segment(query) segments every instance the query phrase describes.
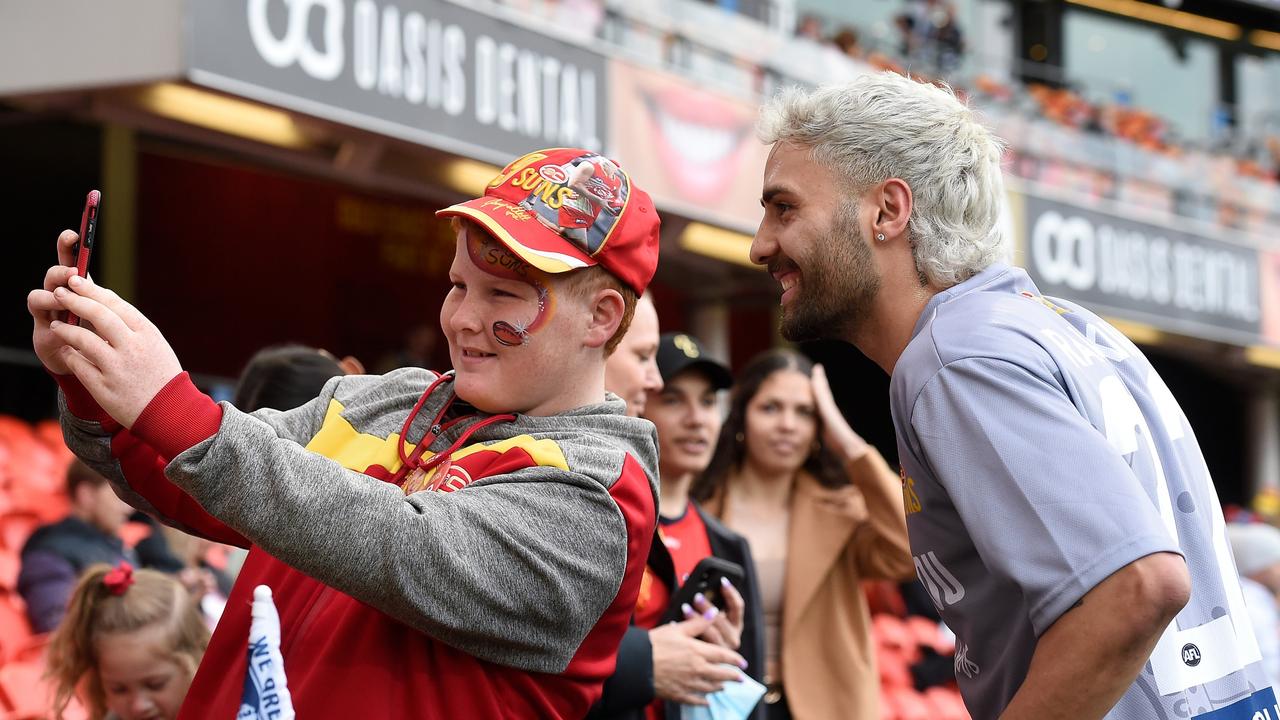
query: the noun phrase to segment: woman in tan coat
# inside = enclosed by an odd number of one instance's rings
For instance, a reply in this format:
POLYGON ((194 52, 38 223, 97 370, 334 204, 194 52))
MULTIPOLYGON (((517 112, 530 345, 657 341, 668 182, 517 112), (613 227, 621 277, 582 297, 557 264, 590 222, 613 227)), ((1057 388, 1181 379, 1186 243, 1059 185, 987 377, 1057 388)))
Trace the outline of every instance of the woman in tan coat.
POLYGON ((899 581, 915 576, 908 544, 900 480, 875 449, 862 440, 839 413, 822 369, 792 350, 772 350, 753 359, 737 384, 713 460, 693 491, 695 499, 750 542, 760 584, 765 631, 766 718, 873 720, 879 719, 879 684, 870 634, 870 617, 860 581, 871 577, 899 581))

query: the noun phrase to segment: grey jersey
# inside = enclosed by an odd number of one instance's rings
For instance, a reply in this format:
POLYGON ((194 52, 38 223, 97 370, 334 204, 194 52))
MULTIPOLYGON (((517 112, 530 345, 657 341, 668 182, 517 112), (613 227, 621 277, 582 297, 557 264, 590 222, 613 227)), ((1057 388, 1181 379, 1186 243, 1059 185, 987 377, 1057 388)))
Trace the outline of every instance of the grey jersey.
POLYGON ((1111 720, 1182 718, 1254 718, 1255 709, 1266 708, 1273 720, 1280 717, 1266 679, 1228 546, 1219 501, 1194 435, 1170 391, 1135 345, 1096 315, 1067 301, 1042 297, 1024 271, 999 264, 930 300, 892 376, 891 391, 912 552, 919 576, 957 640, 954 668, 966 703, 977 720, 997 717, 1024 681, 1039 636, 1093 587, 1127 564, 1154 552, 1176 552, 1185 557, 1192 580, 1191 600, 1160 640, 1144 671, 1108 716, 1111 720))

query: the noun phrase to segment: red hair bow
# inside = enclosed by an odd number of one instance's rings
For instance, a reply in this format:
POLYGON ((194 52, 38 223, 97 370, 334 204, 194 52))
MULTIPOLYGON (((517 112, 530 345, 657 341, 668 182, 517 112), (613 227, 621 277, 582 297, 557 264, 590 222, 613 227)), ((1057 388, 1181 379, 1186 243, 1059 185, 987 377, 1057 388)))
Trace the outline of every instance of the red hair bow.
POLYGON ((134 583, 133 568, 131 564, 126 561, 122 561, 117 567, 111 570, 104 576, 102 581, 104 585, 112 595, 118 596, 122 596, 128 588, 134 583))

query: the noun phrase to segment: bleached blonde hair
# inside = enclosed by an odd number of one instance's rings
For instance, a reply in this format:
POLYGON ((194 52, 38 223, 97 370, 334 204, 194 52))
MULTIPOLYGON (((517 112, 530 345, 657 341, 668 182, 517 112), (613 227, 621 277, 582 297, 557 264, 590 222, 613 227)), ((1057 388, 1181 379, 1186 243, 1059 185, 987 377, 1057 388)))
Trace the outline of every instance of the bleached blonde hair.
POLYGON ((786 143, 810 149, 812 158, 842 176, 850 193, 859 193, 877 183, 897 177, 910 186, 915 204, 908 225, 917 268, 930 282, 945 288, 964 281, 994 263, 1009 258, 1009 245, 998 224, 1005 192, 1000 166, 1003 144, 948 87, 926 84, 892 72, 864 75, 846 84, 828 85, 816 89, 786 88, 764 104, 757 130, 765 144, 786 143))

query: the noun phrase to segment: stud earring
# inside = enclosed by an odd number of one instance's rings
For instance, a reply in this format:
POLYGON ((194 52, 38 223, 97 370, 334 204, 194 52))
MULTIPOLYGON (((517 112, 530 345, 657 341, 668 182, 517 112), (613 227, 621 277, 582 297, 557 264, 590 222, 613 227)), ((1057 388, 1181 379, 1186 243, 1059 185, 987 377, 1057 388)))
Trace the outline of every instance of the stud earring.
POLYGON ((884 242, 886 238, 884 234, 882 233, 877 233, 875 237, 877 241, 882 242, 884 242))

